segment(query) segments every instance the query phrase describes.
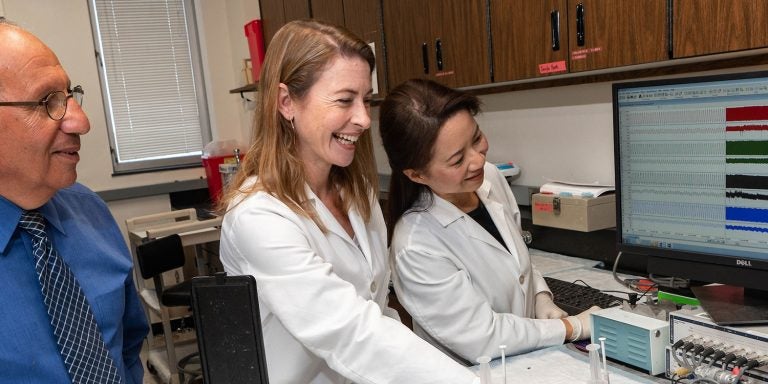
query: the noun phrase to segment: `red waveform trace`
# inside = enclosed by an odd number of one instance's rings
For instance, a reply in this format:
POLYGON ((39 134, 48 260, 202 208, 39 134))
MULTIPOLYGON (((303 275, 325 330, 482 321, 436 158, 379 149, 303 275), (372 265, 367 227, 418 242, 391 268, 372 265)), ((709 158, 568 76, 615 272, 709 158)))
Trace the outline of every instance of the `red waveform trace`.
POLYGON ((741 125, 739 126, 727 126, 726 128, 726 132, 749 131, 768 131, 768 125, 741 125))
POLYGON ((732 107, 726 108, 726 121, 740 121, 763 120, 768 120, 768 106, 747 106, 743 107, 732 107))

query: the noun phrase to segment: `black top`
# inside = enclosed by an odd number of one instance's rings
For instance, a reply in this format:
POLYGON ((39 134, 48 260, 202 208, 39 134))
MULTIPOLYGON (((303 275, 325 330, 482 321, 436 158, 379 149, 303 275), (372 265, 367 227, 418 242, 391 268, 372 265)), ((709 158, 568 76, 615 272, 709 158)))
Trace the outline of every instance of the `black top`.
POLYGON ((481 200, 477 208, 467 213, 467 214, 485 229, 489 233, 502 245, 509 251, 509 249, 505 243, 501 235, 487 210, 481 200))

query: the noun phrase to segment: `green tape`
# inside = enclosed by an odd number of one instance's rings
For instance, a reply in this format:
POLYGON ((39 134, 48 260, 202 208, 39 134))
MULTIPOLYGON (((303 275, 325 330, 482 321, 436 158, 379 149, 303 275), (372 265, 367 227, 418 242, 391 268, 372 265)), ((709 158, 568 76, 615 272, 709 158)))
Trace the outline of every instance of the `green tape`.
POLYGON ((672 293, 666 292, 659 290, 657 294, 658 301, 666 300, 664 301, 670 301, 677 304, 684 305, 690 305, 699 306, 700 304, 699 300, 695 298, 690 297, 672 293))

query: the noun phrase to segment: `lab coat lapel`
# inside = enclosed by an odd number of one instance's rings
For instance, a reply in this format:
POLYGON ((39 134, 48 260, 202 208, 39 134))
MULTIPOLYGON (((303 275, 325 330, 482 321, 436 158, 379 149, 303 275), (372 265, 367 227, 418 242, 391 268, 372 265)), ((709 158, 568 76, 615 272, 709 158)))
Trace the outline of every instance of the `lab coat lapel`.
POLYGON ((490 245, 502 252, 508 253, 506 249, 489 233, 465 213, 449 202, 434 194, 434 205, 430 210, 440 223, 445 227, 452 225, 462 225, 469 237, 474 241, 481 241, 490 245))
POLYGON ((359 246, 370 268, 373 270, 372 259, 372 255, 370 247, 370 242, 368 238, 368 233, 366 225, 356 208, 352 207, 348 213, 351 224, 359 246))
MULTIPOLYGON (((500 233, 505 243, 509 249, 509 251, 514 257, 512 258, 518 269, 520 268, 519 256, 517 254, 517 250, 519 246, 516 236, 513 235, 516 230, 510 226, 511 223, 505 215, 504 206, 497 201, 490 198, 491 190, 491 183, 486 179, 477 191, 477 193, 480 199, 486 207, 493 221, 500 233)), ((493 238, 487 231, 483 231, 490 237, 493 238)), ((508 249, 504 248, 505 252, 508 249)), ((497 240, 495 243, 498 244, 497 240)))
MULTIPOLYGON (((312 201, 316 211, 328 230, 338 236, 345 241, 351 244, 353 247, 358 248, 356 243, 343 228, 333 215, 308 186, 305 186, 305 190, 309 199, 312 201)), ((367 235, 366 227, 360 215, 353 206, 347 213, 349 217, 354 233, 357 238, 360 245, 359 249, 361 250, 366 261, 370 268, 373 270, 370 246, 367 235)))

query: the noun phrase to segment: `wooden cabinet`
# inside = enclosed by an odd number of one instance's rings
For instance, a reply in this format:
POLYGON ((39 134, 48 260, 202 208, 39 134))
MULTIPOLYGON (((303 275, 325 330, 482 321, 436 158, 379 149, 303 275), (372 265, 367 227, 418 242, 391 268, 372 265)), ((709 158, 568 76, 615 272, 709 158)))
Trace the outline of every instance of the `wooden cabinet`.
POLYGON ((498 82, 631 65, 666 60, 668 55, 667 0, 491 0, 491 33, 493 44, 494 81, 498 82))
POLYGON ((350 31, 374 47, 376 58, 378 95, 383 97, 385 88, 384 63, 384 48, 381 27, 381 14, 378 0, 260 0, 260 7, 265 41, 267 45, 279 28, 289 21, 305 18, 311 18, 346 27, 350 31))
POLYGON ((433 0, 425 1, 403 0, 382 0, 382 8, 386 50, 388 84, 392 87, 410 78, 428 78, 452 87, 460 87, 490 83, 489 39, 487 28, 488 22, 486 0, 433 0))
MULTIPOLYGON (((346 28, 368 43, 373 45, 376 58, 376 86, 373 92, 380 98, 386 94, 386 80, 385 61, 384 57, 385 53, 382 27, 381 22, 381 8, 379 5, 379 0, 343 0, 344 18, 344 24, 346 28)), ((313 6, 313 10, 317 8, 313 6)))
POLYGON ((262 22, 262 26, 265 48, 269 45, 275 33, 286 23, 293 20, 301 19, 310 17, 309 1, 305 0, 261 0, 259 4, 262 22))
POLYGON ((758 48, 768 46, 768 2, 761 0, 674 0, 672 4, 673 46, 673 57, 678 58, 758 48))

